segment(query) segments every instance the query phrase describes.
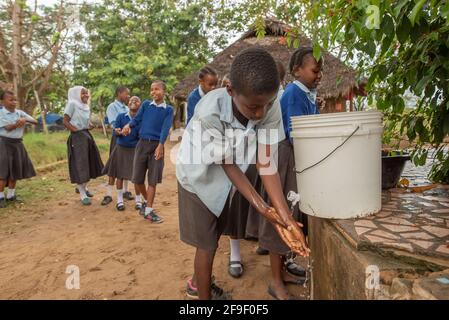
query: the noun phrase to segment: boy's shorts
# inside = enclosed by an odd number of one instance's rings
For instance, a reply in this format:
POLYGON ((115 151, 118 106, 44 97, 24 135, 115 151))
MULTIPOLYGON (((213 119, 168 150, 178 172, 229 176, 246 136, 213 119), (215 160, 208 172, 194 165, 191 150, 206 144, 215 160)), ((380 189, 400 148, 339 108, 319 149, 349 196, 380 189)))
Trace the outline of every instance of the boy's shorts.
POLYGON ((133 175, 132 182, 136 184, 145 184, 145 176, 148 169, 148 184, 152 186, 162 182, 162 177, 164 165, 164 158, 157 160, 155 158, 155 151, 158 145, 159 145, 159 141, 154 141, 140 139, 136 147, 133 166, 133 175))
POLYGON ((186 190, 178 183, 179 218, 180 233, 180 237, 182 241, 197 248, 209 251, 215 251, 218 246, 218 242, 226 226, 229 215, 229 197, 220 216, 218 217, 213 214, 199 198, 197 195, 186 190))

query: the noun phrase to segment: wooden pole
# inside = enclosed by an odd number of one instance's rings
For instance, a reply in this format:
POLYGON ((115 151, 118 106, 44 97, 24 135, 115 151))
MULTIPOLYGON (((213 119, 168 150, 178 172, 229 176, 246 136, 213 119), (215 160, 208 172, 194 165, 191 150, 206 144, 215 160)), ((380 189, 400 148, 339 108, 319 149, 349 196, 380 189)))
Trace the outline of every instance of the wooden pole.
POLYGON ((46 134, 48 134, 48 128, 46 124, 46 108, 45 106, 42 108, 38 93, 36 92, 38 91, 34 90, 34 94, 37 102, 38 107, 41 111, 42 124, 43 128, 43 132, 46 134))
POLYGON ((106 138, 109 138, 108 135, 104 121, 104 117, 103 108, 101 97, 99 99, 99 104, 100 120, 102 125, 103 133, 106 138))

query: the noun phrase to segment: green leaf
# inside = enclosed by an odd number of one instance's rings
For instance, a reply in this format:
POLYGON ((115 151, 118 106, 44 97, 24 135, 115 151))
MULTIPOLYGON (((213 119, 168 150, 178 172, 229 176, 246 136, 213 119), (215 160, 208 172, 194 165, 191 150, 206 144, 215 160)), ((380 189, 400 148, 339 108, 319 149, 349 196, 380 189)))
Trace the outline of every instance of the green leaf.
POLYGON ((320 45, 316 42, 313 45, 313 55, 317 62, 318 61, 319 61, 321 57, 321 49, 320 45))
POLYGON ((295 40, 293 42, 293 47, 295 48, 299 48, 300 44, 300 40, 299 38, 295 38, 295 40))
POLYGON ((419 13, 420 13, 422 8, 426 2, 426 0, 419 0, 415 5, 412 10, 409 16, 410 21, 413 26, 418 19, 419 21, 419 13))
POLYGON ((404 6, 405 5, 411 1, 409 0, 401 0, 395 7, 393 11, 394 11, 395 18, 396 17, 398 17, 400 15, 401 11, 404 6))
POLYGON ((407 40, 410 34, 411 26, 409 19, 405 18, 406 19, 402 19, 396 30, 396 34, 398 41, 402 44, 404 44, 407 40))
POLYGON ((381 25, 381 29, 382 31, 385 35, 389 35, 393 33, 395 29, 393 20, 390 15, 385 15, 382 20, 381 25))

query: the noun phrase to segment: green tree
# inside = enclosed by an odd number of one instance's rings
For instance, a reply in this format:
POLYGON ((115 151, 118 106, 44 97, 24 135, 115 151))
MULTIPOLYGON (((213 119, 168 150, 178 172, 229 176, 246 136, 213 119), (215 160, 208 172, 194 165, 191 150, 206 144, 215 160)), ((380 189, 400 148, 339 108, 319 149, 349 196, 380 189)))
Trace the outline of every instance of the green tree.
POLYGON ((416 165, 424 164, 429 148, 436 149, 434 156, 436 160, 429 177, 436 181, 449 182, 449 154, 445 149, 444 139, 449 133, 449 0, 317 0, 313 1, 295 0, 260 0, 255 2, 251 1, 240 1, 237 17, 245 17, 246 21, 254 23, 263 37, 263 18, 267 15, 273 15, 295 26, 286 35, 288 41, 291 45, 298 46, 300 41, 294 36, 299 32, 304 33, 314 40, 314 53, 317 58, 321 53, 320 45, 337 54, 360 71, 360 75, 368 79, 369 103, 383 111, 388 122, 387 135, 407 135, 410 141, 417 143, 413 158, 416 165), (417 105, 410 110, 406 110, 403 96, 410 92, 417 97, 417 105))
POLYGON ((43 6, 38 6, 36 0, 33 7, 29 7, 24 0, 8 1, 0 3, 0 80, 10 84, 18 98, 19 106, 31 114, 36 104, 34 92, 40 97, 47 93, 52 75, 60 57, 60 52, 68 33, 66 26, 67 11, 63 1, 53 7, 43 6))
POLYGON ((74 82, 85 85, 91 90, 94 103, 103 106, 113 99, 114 90, 117 85, 127 85, 133 93, 144 98, 149 96, 149 86, 152 80, 161 79, 166 81, 169 92, 179 80, 187 74, 198 69, 210 59, 213 47, 222 45, 224 35, 213 36, 214 42, 208 35, 208 30, 213 22, 211 13, 212 8, 204 1, 193 1, 187 2, 171 0, 157 0, 153 1, 139 0, 126 1, 120 0, 106 0, 100 4, 86 5, 82 7, 82 19, 87 34, 86 38, 80 40, 88 43, 76 51, 74 82))

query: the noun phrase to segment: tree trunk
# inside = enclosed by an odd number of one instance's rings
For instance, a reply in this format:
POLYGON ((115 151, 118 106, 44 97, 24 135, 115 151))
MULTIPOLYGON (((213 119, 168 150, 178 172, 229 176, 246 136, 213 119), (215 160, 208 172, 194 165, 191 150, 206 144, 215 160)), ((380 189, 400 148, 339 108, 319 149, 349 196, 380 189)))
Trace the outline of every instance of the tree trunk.
POLYGON ((21 47, 20 47, 22 31, 21 24, 21 7, 16 0, 12 5, 12 24, 13 22, 12 31, 12 49, 11 53, 12 71, 12 76, 13 90, 18 100, 19 108, 24 108, 25 98, 23 95, 22 84, 22 72, 21 74, 22 56, 21 47))

